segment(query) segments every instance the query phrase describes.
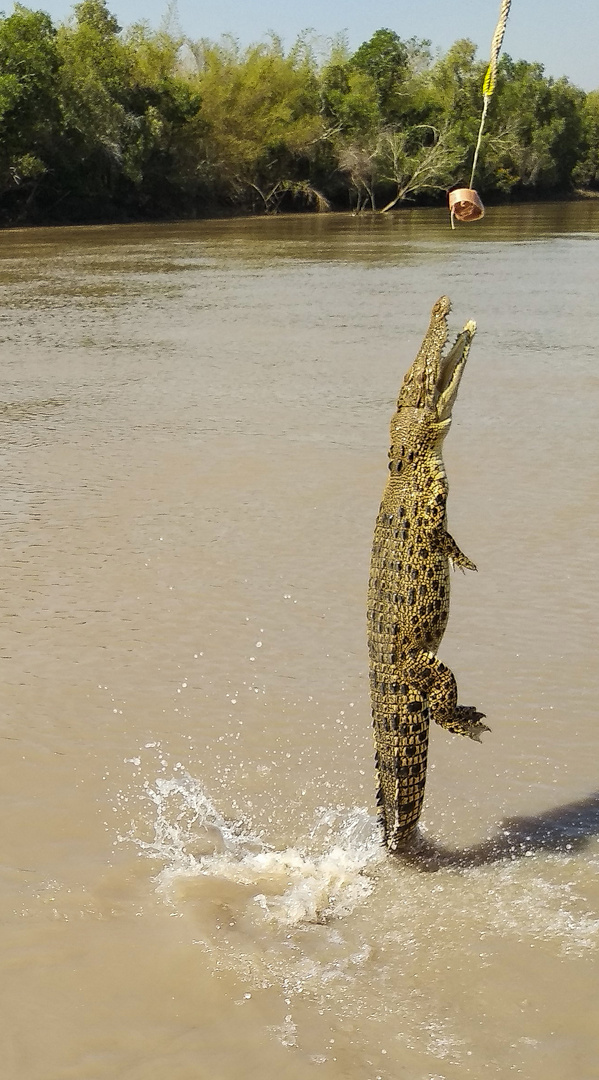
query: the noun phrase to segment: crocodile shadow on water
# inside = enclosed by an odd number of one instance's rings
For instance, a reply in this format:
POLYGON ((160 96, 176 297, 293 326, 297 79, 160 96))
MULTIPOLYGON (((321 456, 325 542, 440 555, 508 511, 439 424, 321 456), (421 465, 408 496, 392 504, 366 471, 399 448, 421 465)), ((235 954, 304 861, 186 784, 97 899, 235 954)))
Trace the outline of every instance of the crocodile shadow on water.
POLYGON ((535 815, 505 819, 495 835, 478 844, 461 849, 449 849, 417 831, 410 843, 395 854, 397 859, 414 865, 427 873, 447 869, 465 870, 505 861, 511 861, 542 851, 571 855, 583 849, 591 838, 599 835, 599 790, 585 798, 535 815))

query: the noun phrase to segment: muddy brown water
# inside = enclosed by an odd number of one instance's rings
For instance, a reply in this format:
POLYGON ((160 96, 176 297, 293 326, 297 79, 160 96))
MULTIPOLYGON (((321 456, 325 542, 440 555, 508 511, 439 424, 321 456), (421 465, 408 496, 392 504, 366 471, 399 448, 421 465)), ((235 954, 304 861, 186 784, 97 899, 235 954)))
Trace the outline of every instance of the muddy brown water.
POLYGON ((1 1073, 8 1080, 230 1080, 275 1076, 291 1080, 457 1080, 518 1075, 530 1080, 598 1077, 599 799, 597 708, 599 372, 597 350, 599 205, 580 203, 490 209, 482 222, 452 232, 443 212, 407 212, 388 217, 326 216, 104 228, 16 231, 2 233, 1 390, 2 708, 1 1073), (434 730, 420 858, 408 863, 383 856, 376 827, 365 635, 365 599, 372 528, 386 474, 388 425, 398 387, 424 332, 432 302, 444 291, 454 300, 454 329, 473 316, 479 327, 446 444, 450 529, 480 573, 454 576, 450 624, 440 652, 456 673, 462 701, 483 708, 493 731, 480 746, 434 730))

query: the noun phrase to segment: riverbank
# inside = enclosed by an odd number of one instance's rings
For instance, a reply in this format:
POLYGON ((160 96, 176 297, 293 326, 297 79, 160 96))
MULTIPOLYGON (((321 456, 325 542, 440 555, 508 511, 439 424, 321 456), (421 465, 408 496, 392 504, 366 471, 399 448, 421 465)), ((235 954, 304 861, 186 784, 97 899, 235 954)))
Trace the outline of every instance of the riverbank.
MULTIPOLYGON (((3 105, 0 150, 0 224, 29 224, 188 220, 228 211, 246 213, 336 208, 378 208, 408 200, 424 204, 457 183, 468 186, 480 120, 482 87, 487 61, 478 60, 473 42, 458 40, 445 54, 434 53, 428 41, 404 41, 391 29, 378 30, 353 53, 338 42, 323 53, 308 33, 287 50, 273 37, 242 49, 233 39, 189 41, 140 25, 123 32, 103 0, 82 0, 70 21, 55 27, 47 14, 18 5, 10 16, 0 18, 0 79, 3 105)), ((480 151, 475 185, 485 203, 504 198, 555 197, 574 188, 599 188, 599 90, 587 93, 563 79, 547 78, 540 65, 502 56, 480 151)))
MULTIPOLYGON (((39 220, 7 223, 0 225, 0 232, 30 229, 51 228, 81 228, 98 226, 159 225, 179 223, 259 220, 271 218, 289 218, 316 217, 322 215, 337 217, 348 215, 364 219, 377 218, 391 218, 399 220, 415 212, 420 213, 446 211, 448 206, 445 201, 434 201, 414 200, 397 206, 385 213, 366 207, 357 211, 351 208, 333 207, 326 209, 308 209, 296 210, 282 208, 275 213, 257 210, 253 212, 238 208, 211 207, 201 213, 173 214, 157 218, 148 218, 140 216, 93 216, 79 220, 60 220, 53 218, 46 219, 42 216, 39 220)), ((514 200, 491 198, 485 201, 485 209, 498 208, 511 208, 517 212, 518 208, 574 203, 599 199, 599 192, 577 189, 572 191, 545 197, 539 196, 514 200)))

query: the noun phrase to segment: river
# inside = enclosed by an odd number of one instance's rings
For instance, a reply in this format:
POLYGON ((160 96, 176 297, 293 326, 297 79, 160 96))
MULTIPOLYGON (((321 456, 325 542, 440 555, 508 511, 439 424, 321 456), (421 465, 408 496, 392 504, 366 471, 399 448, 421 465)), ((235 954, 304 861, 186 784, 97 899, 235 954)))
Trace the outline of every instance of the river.
POLYGON ((597 314, 599 205, 593 201, 490 208, 483 221, 451 231, 444 211, 408 211, 386 216, 330 215, 87 228, 3 231, 0 531, 4 566, 2 581, 1 1053, 5 1080, 263 1080, 478 1080, 515 1074, 530 1080, 590 1080, 598 1075, 599 824, 598 737, 599 512, 597 314), (478 328, 446 443, 450 530, 479 573, 453 575, 451 620, 439 653, 456 673, 461 701, 482 709, 492 730, 480 746, 436 728, 432 735, 421 857, 409 861, 384 856, 376 827, 365 626, 369 547, 386 472, 389 422, 398 388, 425 331, 431 306, 442 292, 453 298, 452 329, 475 317, 478 328))

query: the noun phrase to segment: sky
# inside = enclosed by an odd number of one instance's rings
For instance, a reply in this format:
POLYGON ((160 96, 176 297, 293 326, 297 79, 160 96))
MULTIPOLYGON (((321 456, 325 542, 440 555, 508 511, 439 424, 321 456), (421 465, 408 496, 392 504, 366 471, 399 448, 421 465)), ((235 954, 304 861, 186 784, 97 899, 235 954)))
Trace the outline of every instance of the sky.
MULTIPOLYGON (((445 51, 456 39, 468 37, 478 45, 480 59, 487 59, 501 0, 367 0, 302 0, 298 3, 279 0, 176 0, 178 24, 183 33, 192 38, 206 37, 213 40, 230 32, 244 45, 257 41, 270 31, 275 31, 288 47, 300 32, 309 28, 326 39, 344 32, 351 48, 355 49, 378 29, 388 27, 405 39, 412 37, 431 39, 433 47, 445 51)), ((564 75, 584 90, 599 89, 599 5, 596 0, 513 0, 502 49, 514 58, 542 62, 546 74, 557 78, 564 75)), ((168 7, 168 0, 108 0, 108 7, 123 27, 138 21, 148 21, 153 28, 160 26, 168 7)), ((26 6, 47 11, 55 22, 66 20, 74 5, 68 0, 23 0, 26 6)), ((1 6, 8 12, 11 4, 7 2, 1 6)))

